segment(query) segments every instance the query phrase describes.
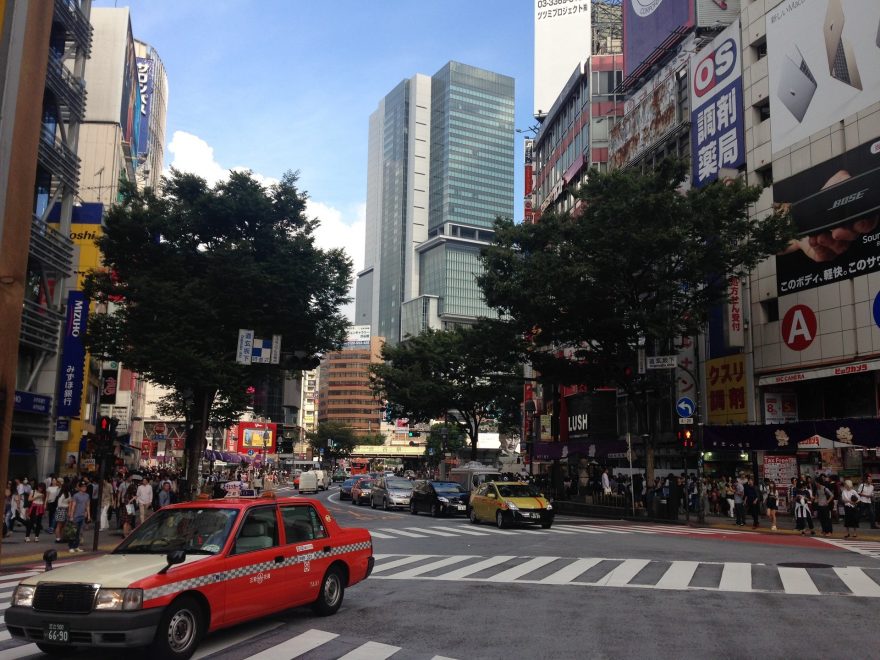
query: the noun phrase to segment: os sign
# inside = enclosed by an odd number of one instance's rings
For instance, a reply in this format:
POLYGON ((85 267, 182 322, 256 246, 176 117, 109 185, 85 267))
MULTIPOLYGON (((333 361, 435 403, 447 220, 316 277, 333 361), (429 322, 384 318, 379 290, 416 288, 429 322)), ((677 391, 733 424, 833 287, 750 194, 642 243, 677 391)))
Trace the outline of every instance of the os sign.
POLYGON ((817 328, 817 321, 814 311, 805 305, 797 305, 788 310, 783 319, 781 328, 783 340, 788 347, 795 351, 801 351, 810 346, 816 336, 817 328))
POLYGON ((730 74, 738 71, 736 67, 737 61, 737 45, 734 39, 728 39, 698 62, 693 77, 693 91, 697 98, 702 97, 726 80, 730 74))

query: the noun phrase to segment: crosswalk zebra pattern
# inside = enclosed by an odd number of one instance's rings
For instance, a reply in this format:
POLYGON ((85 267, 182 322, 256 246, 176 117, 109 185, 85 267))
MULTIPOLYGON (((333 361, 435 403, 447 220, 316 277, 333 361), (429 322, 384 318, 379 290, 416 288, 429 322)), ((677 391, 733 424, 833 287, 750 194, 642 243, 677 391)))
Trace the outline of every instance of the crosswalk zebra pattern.
POLYGON ((370 533, 375 538, 385 539, 471 536, 469 537, 501 535, 507 536, 524 535, 540 536, 569 535, 613 535, 648 534, 690 536, 746 535, 754 535, 755 532, 743 530, 721 530, 709 528, 695 528, 677 525, 665 525, 661 524, 629 525, 602 524, 596 525, 555 523, 550 529, 539 529, 527 527, 500 529, 486 525, 472 525, 468 522, 456 522, 451 521, 447 524, 398 527, 370 527, 370 533))
POLYGON ((864 539, 843 539, 821 538, 819 540, 836 547, 848 550, 875 559, 880 559, 880 541, 864 539))
POLYGON ((531 557, 504 555, 485 557, 477 555, 421 555, 379 554, 371 579, 395 580, 462 581, 516 584, 558 585, 677 590, 703 590, 744 593, 774 593, 800 595, 840 595, 880 599, 880 568, 842 567, 810 568, 731 562, 675 561, 628 558, 572 558, 551 556, 531 557))

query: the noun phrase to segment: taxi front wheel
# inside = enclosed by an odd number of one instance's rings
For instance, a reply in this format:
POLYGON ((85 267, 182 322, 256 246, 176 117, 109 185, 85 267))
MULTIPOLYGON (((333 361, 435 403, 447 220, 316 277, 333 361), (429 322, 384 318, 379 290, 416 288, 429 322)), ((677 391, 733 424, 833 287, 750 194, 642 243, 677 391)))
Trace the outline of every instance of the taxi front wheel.
POLYGON ((345 582, 341 570, 335 567, 331 567, 325 575, 321 585, 319 596, 312 606, 314 611, 321 616, 328 616, 334 614, 340 607, 343 601, 345 586, 345 582))
POLYGON ((193 655, 204 632, 204 619, 201 606, 195 599, 189 596, 183 596, 171 603, 166 609, 158 625, 155 638, 148 650, 149 657, 185 660, 193 655))

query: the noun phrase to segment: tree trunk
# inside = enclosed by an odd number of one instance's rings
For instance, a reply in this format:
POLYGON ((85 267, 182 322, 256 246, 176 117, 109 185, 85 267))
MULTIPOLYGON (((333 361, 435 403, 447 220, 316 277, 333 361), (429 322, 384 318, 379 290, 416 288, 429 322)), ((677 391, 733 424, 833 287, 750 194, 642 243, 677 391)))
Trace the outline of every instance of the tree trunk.
POLYGON ((179 493, 181 501, 188 501, 198 497, 199 476, 199 466, 206 447, 206 439, 210 408, 216 391, 200 390, 194 394, 192 417, 193 421, 192 434, 187 434, 186 443, 186 492, 179 493))
POLYGON ((473 430, 471 437, 471 461, 477 461, 477 449, 478 445, 479 429, 478 424, 473 430))

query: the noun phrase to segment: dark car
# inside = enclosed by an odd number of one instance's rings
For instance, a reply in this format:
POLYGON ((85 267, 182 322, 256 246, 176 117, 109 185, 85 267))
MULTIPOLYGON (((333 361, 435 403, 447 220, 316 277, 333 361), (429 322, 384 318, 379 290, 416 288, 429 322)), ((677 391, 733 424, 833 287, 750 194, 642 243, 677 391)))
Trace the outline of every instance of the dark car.
POLYGON ((375 482, 371 479, 362 477, 356 481, 351 490, 351 495, 352 503, 356 505, 365 504, 370 502, 372 490, 375 482))
POLYGON ((351 492, 353 487, 361 477, 354 477, 344 480, 340 487, 339 499, 341 500, 352 499, 352 494, 351 492))
POLYGON ((415 514, 422 512, 431 513, 435 518, 444 515, 466 514, 469 494, 459 483, 453 482, 420 480, 415 482, 413 493, 410 503, 410 513, 415 514))

